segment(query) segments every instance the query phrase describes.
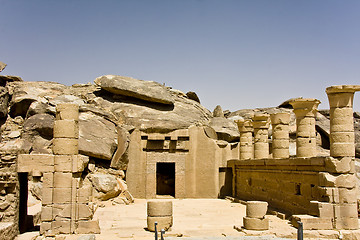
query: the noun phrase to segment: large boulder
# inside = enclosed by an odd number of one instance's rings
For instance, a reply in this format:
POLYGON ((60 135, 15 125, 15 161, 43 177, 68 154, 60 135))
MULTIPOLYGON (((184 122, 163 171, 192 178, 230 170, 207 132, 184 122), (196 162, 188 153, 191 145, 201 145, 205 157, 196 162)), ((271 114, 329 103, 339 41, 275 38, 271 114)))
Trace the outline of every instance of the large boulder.
POLYGON ((27 143, 31 145, 31 149, 32 153, 37 154, 50 154, 53 152, 51 147, 53 135, 54 116, 47 114, 36 114, 26 119, 23 126, 22 137, 27 143))
POLYGON ((149 102, 145 104, 135 99, 129 100, 119 99, 114 96, 112 96, 107 93, 99 92, 95 98, 91 99, 92 104, 94 104, 98 107, 113 114, 117 118, 120 123, 134 127, 147 132, 167 132, 179 129, 185 129, 192 125, 206 125, 212 116, 211 112, 195 101, 193 101, 182 95, 171 92, 174 100, 174 105, 167 105, 149 102))
POLYGON ((218 138, 218 140, 224 140, 228 142, 240 141, 239 140, 240 135, 239 133, 237 125, 234 121, 221 117, 215 117, 211 119, 209 126, 215 130, 217 134, 218 138))
POLYGON ((93 186, 96 190, 96 194, 95 197, 101 200, 107 200, 111 198, 113 198, 119 195, 121 191, 121 188, 119 184, 118 179, 114 176, 109 174, 97 173, 95 174, 91 174, 90 177, 90 181, 92 182, 93 186))
POLYGON ((96 78, 94 82, 103 89, 112 93, 132 97, 137 98, 142 100, 147 101, 165 104, 173 104, 174 102, 170 93, 166 88, 166 87, 156 82, 150 81, 138 80, 133 78, 114 75, 107 75, 96 78))
POLYGON ((105 119, 90 112, 82 112, 79 116, 79 153, 82 154, 93 157, 107 160, 111 160, 117 146, 117 136, 115 124, 105 119))
POLYGON ((32 116, 25 120, 23 127, 23 137, 29 137, 31 138, 38 135, 46 139, 52 139, 53 135, 53 130, 54 120, 55 120, 54 116, 47 114, 37 114, 32 116))

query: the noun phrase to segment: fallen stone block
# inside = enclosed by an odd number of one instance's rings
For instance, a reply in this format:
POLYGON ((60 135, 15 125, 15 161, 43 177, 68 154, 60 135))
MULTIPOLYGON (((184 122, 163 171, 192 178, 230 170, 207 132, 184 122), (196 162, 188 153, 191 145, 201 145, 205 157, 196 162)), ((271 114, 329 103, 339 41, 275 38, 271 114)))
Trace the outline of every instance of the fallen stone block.
POLYGON ((291 222, 294 227, 298 228, 298 223, 296 222, 301 221, 303 224, 303 229, 306 230, 328 230, 333 229, 333 225, 332 220, 331 218, 321 218, 308 215, 293 215, 291 218, 291 222))

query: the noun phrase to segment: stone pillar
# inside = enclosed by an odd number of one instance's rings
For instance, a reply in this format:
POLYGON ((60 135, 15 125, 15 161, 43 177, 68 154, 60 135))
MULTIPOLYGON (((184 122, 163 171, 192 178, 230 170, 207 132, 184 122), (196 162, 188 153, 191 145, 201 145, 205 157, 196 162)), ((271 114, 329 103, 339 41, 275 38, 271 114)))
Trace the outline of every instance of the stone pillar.
POLYGON ((345 184, 335 184, 335 188, 330 189, 339 193, 339 200, 334 202, 334 227, 337 229, 358 229, 358 218, 356 198, 353 192, 357 192, 356 184, 354 184, 355 174, 354 164, 355 158, 354 132, 353 113, 353 97, 355 92, 360 90, 360 85, 341 85, 339 86, 332 86, 327 88, 326 92, 328 96, 330 108, 330 159, 334 165, 349 165, 348 171, 341 171, 341 169, 334 173, 328 174, 332 179, 338 179, 342 178, 345 184))
POLYGON ((269 228, 269 219, 264 216, 267 212, 268 204, 267 202, 259 201, 248 201, 246 205, 246 217, 243 218, 244 226, 245 229, 252 230, 268 230, 269 228))
POLYGON ((272 134, 272 150, 273 158, 289 158, 289 132, 290 114, 288 113, 282 112, 284 113, 278 113, 272 114, 270 115, 273 133, 272 134))
POLYGON ((267 114, 255 114, 252 119, 253 119, 254 135, 254 158, 257 159, 265 159, 269 157, 269 150, 268 135, 268 131, 270 120, 269 115, 267 114))
POLYGON ((355 92, 360 90, 360 85, 344 85, 340 86, 332 86, 327 88, 326 92, 328 96, 330 108, 330 155, 333 157, 348 157, 346 156, 355 157, 354 137, 353 107, 353 97, 355 92))
MULTIPOLYGON (((54 236, 58 234, 70 234, 75 233, 79 234, 88 233, 100 233, 98 221, 92 221, 94 209, 91 203, 91 188, 84 186, 80 186, 81 174, 89 160, 87 156, 78 155, 78 139, 79 135, 78 120, 78 115, 79 107, 75 104, 59 104, 56 109, 56 119, 54 123, 53 155, 46 156, 49 160, 47 166, 49 167, 51 162, 52 169, 47 169, 43 172, 42 207, 40 233, 46 236, 54 236)), ((40 160, 39 163, 39 168, 41 167, 40 160)))
POLYGON ((162 229, 166 231, 167 230, 173 225, 173 214, 172 201, 162 200, 149 200, 147 203, 147 229, 150 231, 154 232, 155 230, 155 222, 157 222, 157 231, 161 231, 162 229))
POLYGON ((316 119, 315 119, 317 108, 320 103, 320 101, 316 99, 306 98, 298 98, 291 101, 290 103, 293 107, 296 118, 297 132, 296 147, 296 151, 297 157, 313 157, 317 155, 316 148, 316 136, 315 123, 316 119))
POLYGON ((253 128, 252 121, 250 120, 237 120, 236 123, 237 123, 240 134, 240 160, 253 159, 254 157, 253 137, 252 135, 253 133, 253 128))

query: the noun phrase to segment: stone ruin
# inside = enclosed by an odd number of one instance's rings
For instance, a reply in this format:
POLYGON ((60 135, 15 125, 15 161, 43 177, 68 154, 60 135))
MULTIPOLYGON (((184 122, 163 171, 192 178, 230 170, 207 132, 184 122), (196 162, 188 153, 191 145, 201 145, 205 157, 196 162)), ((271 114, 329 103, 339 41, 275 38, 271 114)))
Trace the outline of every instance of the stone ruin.
MULTIPOLYGON (((331 109, 318 114, 319 99, 294 98, 276 108, 248 110, 229 113, 217 107, 213 114, 201 106, 195 93, 187 94, 158 84, 119 76, 107 75, 95 80, 96 85, 88 84, 68 87, 59 84, 43 82, 39 83, 25 82, 14 76, 0 76, 0 109, 2 142, 0 146, 1 167, 0 172, 0 209, 1 239, 11 239, 30 225, 40 225, 40 234, 51 237, 61 234, 100 233, 99 223, 93 216, 97 206, 104 200, 131 202, 133 197, 153 199, 161 195, 176 198, 215 198, 229 196, 242 200, 267 202, 271 210, 287 214, 295 226, 300 219, 305 229, 358 229, 358 200, 356 156, 359 156, 359 127, 354 122, 352 105, 354 93, 360 90, 360 85, 333 86, 326 89, 331 109), (28 201, 37 197, 41 205, 40 214, 29 219, 28 201)), ((268 223, 262 217, 249 214, 246 225, 265 229, 268 223)), ((160 217, 173 220, 169 213, 160 215, 149 215, 150 219, 160 217)), ((2 71, 7 65, 1 65, 2 71)))

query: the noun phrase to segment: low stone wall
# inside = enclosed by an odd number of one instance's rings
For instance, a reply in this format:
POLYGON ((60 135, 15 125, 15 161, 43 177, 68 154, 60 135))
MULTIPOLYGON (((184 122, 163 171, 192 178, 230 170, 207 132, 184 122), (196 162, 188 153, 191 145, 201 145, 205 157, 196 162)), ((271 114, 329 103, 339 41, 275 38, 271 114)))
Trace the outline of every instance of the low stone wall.
MULTIPOLYGON (((233 160, 229 161, 229 167, 233 167, 233 195, 239 199, 248 200, 259 200, 268 202, 271 207, 294 216, 306 214, 316 217, 320 225, 312 226, 316 229, 358 229, 356 197, 356 183, 354 173, 355 170, 354 161, 350 161, 342 164, 338 164, 338 160, 330 156, 328 157, 298 158, 280 159, 246 160, 233 160)), ((306 222, 310 216, 302 216, 301 221, 306 222)))

